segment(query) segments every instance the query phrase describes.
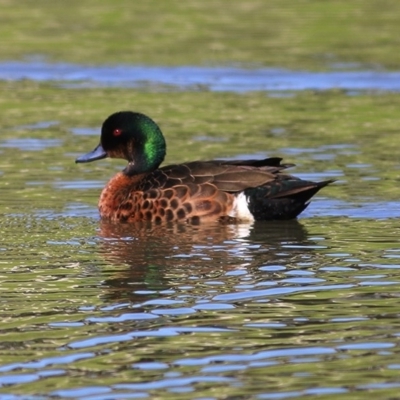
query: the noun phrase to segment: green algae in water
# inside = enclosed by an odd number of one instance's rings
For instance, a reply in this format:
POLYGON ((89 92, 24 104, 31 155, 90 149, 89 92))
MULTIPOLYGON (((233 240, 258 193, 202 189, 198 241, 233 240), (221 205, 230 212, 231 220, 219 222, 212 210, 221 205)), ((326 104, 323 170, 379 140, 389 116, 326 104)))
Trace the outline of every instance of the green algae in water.
POLYGON ((0 60, 13 60, 31 56, 43 55, 53 60, 69 61, 79 63, 119 63, 165 65, 243 64, 249 66, 273 66, 299 69, 328 69, 333 66, 358 67, 362 65, 372 68, 379 66, 397 69, 400 62, 398 31, 398 16, 400 12, 400 3, 395 0, 344 1, 299 0, 295 2, 288 0, 255 0, 230 2, 228 8, 225 0, 183 2, 178 0, 135 2, 124 0, 117 3, 107 0, 70 0, 67 7, 59 2, 20 0, 17 9, 12 1, 2 1, 0 36, 3 40, 0 60))

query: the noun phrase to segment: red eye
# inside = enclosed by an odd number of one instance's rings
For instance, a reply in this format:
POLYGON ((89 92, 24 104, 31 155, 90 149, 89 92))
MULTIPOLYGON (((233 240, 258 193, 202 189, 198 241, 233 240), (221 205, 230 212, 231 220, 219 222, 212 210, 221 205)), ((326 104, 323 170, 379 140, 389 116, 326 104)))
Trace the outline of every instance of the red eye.
POLYGON ((118 136, 122 134, 122 130, 120 129, 114 129, 113 134, 114 136, 118 136))

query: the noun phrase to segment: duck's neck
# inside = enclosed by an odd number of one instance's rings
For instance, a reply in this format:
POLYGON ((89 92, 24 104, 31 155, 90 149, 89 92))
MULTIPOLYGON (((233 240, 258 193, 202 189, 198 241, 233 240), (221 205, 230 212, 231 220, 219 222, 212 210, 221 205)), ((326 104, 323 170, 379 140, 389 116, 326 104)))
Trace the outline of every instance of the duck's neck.
POLYGON ((129 163, 123 171, 123 173, 129 176, 148 173, 157 169, 164 159, 166 154, 166 142, 159 128, 155 129, 153 125, 145 134, 142 139, 140 139, 136 142, 129 158, 129 163))

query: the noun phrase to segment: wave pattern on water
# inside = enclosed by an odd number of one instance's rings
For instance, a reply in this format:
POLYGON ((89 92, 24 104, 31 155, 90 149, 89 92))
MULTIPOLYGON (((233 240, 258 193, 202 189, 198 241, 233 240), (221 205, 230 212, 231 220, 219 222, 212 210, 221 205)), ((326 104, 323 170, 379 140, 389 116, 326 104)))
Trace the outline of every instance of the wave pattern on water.
MULTIPOLYGON (((219 398, 215 391, 222 391, 228 396, 267 398, 338 394, 372 390, 378 395, 397 392, 399 385, 393 379, 393 371, 397 369, 399 325, 397 315, 399 276, 398 227, 389 220, 377 221, 367 228, 363 220, 316 218, 305 224, 295 221, 246 225, 163 226, 119 225, 101 223, 94 236, 86 236, 91 229, 81 230, 82 219, 74 218, 48 220, 21 216, 0 222, 0 228, 25 225, 25 234, 18 239, 4 238, 2 263, 10 268, 2 277, 3 314, 0 350, 0 394, 12 388, 14 392, 69 398, 108 399, 165 396, 219 398), (371 381, 370 364, 380 366, 380 374, 371 381), (291 392, 283 389, 289 376, 291 392), (384 238, 381 231, 388 227, 390 231, 384 238), (329 220, 329 227, 322 231, 323 223, 329 220), (98 385, 88 385, 95 377, 98 385), (59 387, 60 379, 69 383, 59 387), (60 303, 60 293, 66 300, 60 303), (53 240, 48 239, 50 228, 53 240)), ((86 220, 88 227, 97 228, 99 222, 86 220)))

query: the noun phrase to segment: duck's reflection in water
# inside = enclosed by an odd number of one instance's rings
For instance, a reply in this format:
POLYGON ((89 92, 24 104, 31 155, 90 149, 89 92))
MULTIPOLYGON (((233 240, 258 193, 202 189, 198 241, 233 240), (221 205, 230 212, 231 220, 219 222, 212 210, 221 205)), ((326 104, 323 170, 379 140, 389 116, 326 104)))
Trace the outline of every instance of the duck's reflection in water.
POLYGON ((159 293, 164 290, 195 284, 202 280, 221 278, 229 272, 241 270, 251 274, 258 270, 260 266, 275 263, 291 264, 304 254, 305 244, 310 252, 306 229, 297 221, 282 221, 278 223, 266 222, 247 224, 212 224, 192 225, 184 224, 156 225, 147 223, 135 224, 116 224, 102 221, 100 228, 100 250, 112 271, 104 271, 108 276, 103 283, 106 287, 105 296, 108 301, 134 301, 143 300, 143 294, 159 293))

